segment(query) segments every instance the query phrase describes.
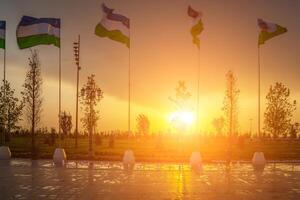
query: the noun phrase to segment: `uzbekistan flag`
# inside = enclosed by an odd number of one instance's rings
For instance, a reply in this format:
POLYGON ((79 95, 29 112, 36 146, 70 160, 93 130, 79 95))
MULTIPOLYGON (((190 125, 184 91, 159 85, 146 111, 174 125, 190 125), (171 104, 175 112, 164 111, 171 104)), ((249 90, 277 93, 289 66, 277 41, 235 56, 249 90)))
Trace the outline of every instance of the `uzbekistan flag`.
POLYGON ((6 21, 0 21, 0 48, 5 49, 5 39, 6 25, 6 21))
POLYGON ((23 16, 17 28, 16 37, 17 35, 17 42, 20 49, 23 49, 32 47, 38 45, 50 45, 52 44, 57 47, 60 47, 60 19, 54 18, 36 18, 28 16, 23 16))
POLYGON ((95 34, 100 37, 107 37, 111 39, 112 40, 123 43, 129 48, 130 46, 130 19, 125 16, 119 14, 113 13, 114 10, 109 8, 104 4, 102 4, 102 9, 104 13, 104 15, 100 23, 98 23, 95 29, 95 34))
POLYGON ((287 29, 279 25, 274 23, 270 23, 265 21, 261 19, 258 19, 257 21, 258 25, 261 30, 260 34, 259 35, 258 41, 258 45, 261 45, 265 43, 265 41, 266 41, 274 37, 282 34, 288 31, 287 30, 287 29))
POLYGON ((189 6, 188 9, 188 15, 194 19, 194 23, 192 27, 190 32, 191 32, 193 38, 193 42, 199 49, 200 47, 200 40, 199 36, 204 29, 203 27, 202 18, 202 13, 195 10, 190 7, 192 6, 189 6))

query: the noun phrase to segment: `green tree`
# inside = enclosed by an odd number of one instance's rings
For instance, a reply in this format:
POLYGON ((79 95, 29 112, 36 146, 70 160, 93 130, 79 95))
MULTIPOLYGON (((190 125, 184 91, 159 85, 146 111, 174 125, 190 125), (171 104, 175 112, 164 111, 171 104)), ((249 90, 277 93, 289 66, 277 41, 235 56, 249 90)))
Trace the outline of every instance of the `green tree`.
POLYGON ((88 132, 89 136, 89 155, 91 159, 93 156, 93 134, 97 125, 97 121, 99 120, 99 113, 100 112, 95 109, 100 101, 103 97, 103 93, 96 83, 95 79, 95 75, 88 76, 88 80, 81 90, 81 100, 82 108, 84 112, 84 116, 81 120, 86 131, 88 132))
POLYGON ((65 111, 63 111, 60 117, 61 130, 62 130, 64 136, 66 136, 71 132, 72 126, 72 117, 70 113, 69 114, 65 111))
POLYGON ((11 131, 14 131, 19 129, 20 128, 18 124, 21 119, 23 104, 23 102, 18 99, 15 95, 15 90, 11 88, 10 83, 6 80, 2 86, 1 85, 0 92, 0 127, 2 134, 2 139, 5 140, 5 132, 9 138, 11 131))
POLYGON ((289 135, 291 138, 297 138, 298 134, 300 130, 300 124, 297 122, 293 124, 291 124, 291 127, 289 135))
POLYGON ((292 121, 293 114, 296 109, 296 100, 290 101, 290 89, 283 84, 276 81, 275 85, 271 85, 268 93, 266 97, 267 102, 266 106, 266 110, 264 114, 264 131, 269 134, 270 134, 274 137, 278 137, 281 136, 288 135, 291 129, 292 121))
POLYGON ((25 81, 23 85, 23 92, 22 92, 24 100, 26 116, 28 122, 30 123, 31 127, 31 138, 32 146, 31 148, 32 158, 36 158, 36 153, 37 155, 35 144, 35 131, 41 119, 42 105, 43 100, 42 97, 42 85, 41 66, 38 55, 38 52, 35 50, 31 50, 31 55, 29 58, 29 68, 27 72, 26 73, 25 81))

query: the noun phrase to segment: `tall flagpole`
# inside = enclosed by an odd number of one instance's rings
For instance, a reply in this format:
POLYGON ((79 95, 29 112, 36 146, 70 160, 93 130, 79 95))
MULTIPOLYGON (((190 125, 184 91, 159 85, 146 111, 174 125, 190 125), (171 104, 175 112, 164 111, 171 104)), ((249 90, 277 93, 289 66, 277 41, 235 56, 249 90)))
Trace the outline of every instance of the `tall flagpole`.
MULTIPOLYGON (((3 70, 4 76, 3 77, 4 83, 5 85, 6 79, 6 46, 5 44, 3 57, 4 63, 4 70, 3 68, 4 72, 3 70)), ((4 39, 6 44, 6 33, 5 35, 5 38, 4 39)), ((5 94, 6 96, 6 93, 5 94)))
POLYGON ((199 92, 200 88, 200 65, 201 67, 200 62, 200 46, 199 44, 198 53, 198 63, 197 78, 197 125, 196 123, 197 128, 196 131, 198 135, 200 133, 199 126, 199 100, 200 90, 199 92))
POLYGON ((260 103, 261 105, 260 90, 260 78, 261 74, 259 73, 261 73, 260 60, 260 46, 258 46, 258 134, 259 138, 261 136, 260 129, 261 131, 260 126, 260 121, 261 123, 260 116, 261 109, 260 106, 261 106, 260 103))
POLYGON ((130 34, 130 28, 129 31, 129 52, 128 57, 129 55, 128 62, 129 60, 128 67, 128 134, 130 134, 131 130, 131 54, 130 39, 131 41, 130 34))
MULTIPOLYGON (((5 27, 4 42, 3 60, 3 79, 4 95, 4 99, 6 99, 6 21, 5 23, 5 27)), ((5 126, 3 135, 2 140, 2 145, 5 145, 5 140, 6 126, 4 125, 5 126)))
POLYGON ((59 147, 61 147, 61 25, 60 23, 59 39, 59 45, 60 43, 59 48, 59 116, 58 114, 59 119, 58 124, 59 122, 59 128, 58 132, 59 136, 59 147))

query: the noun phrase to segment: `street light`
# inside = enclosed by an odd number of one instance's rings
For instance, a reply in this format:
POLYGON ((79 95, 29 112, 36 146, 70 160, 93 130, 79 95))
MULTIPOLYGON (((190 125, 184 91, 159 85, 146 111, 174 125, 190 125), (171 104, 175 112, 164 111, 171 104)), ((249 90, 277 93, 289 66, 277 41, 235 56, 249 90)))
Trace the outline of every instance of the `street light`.
POLYGON ((81 69, 80 64, 80 35, 78 35, 78 41, 73 43, 74 55, 75 63, 77 67, 77 82, 76 99, 76 119, 75 136, 75 148, 79 147, 78 146, 78 102, 79 94, 78 96, 79 90, 79 70, 81 69))

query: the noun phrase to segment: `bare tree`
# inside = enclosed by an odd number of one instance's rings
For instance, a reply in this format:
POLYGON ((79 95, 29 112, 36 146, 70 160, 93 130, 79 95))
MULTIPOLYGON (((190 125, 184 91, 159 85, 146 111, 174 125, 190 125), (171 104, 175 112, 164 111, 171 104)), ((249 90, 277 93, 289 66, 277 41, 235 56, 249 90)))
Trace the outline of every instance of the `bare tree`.
POLYGON ((41 70, 40 63, 38 55, 38 52, 35 50, 31 50, 31 55, 29 58, 29 69, 26 74, 25 81, 23 85, 24 91, 22 92, 24 100, 25 106, 26 117, 28 121, 31 125, 31 129, 32 147, 31 152, 32 150, 32 158, 36 158, 35 135, 35 131, 41 119, 42 105, 43 100, 42 97, 42 83, 41 70))
POLYGON ((95 108, 100 100, 103 98, 103 93, 96 83, 95 79, 95 75, 88 76, 88 80, 81 90, 81 103, 83 107, 84 112, 84 116, 81 120, 83 123, 84 128, 86 129, 89 134, 89 155, 91 159, 93 156, 93 141, 92 143, 93 134, 95 131, 96 126, 99 118, 99 112, 95 108))
POLYGON ((285 86, 284 84, 276 82, 274 86, 270 86, 269 92, 268 93, 266 97, 267 103, 267 105, 266 110, 264 114, 264 131, 272 135, 275 137, 283 136, 289 134, 289 133, 291 129, 293 113, 296 109, 296 100, 292 101, 290 99, 290 89, 285 86))
POLYGON ((137 128, 139 136, 140 135, 145 136, 149 134, 150 122, 147 116, 143 114, 141 114, 136 118, 137 124, 137 128))
POLYGON ((227 164, 231 163, 232 151, 232 145, 233 141, 232 140, 233 134, 237 134, 238 116, 238 102, 239 92, 240 92, 237 88, 237 83, 236 85, 237 80, 232 71, 228 71, 226 75, 227 83, 227 88, 225 92, 225 95, 223 103, 223 107, 222 109, 224 113, 225 119, 225 123, 228 133, 229 139, 228 143, 227 156, 227 164))
MULTIPOLYGON (((179 81, 175 89, 175 97, 169 97, 169 100, 173 102, 175 105, 177 112, 185 112, 191 110, 189 103, 191 103, 189 101, 191 98, 191 94, 188 90, 186 86, 185 81, 179 81)), ((174 116, 173 116, 170 122, 170 125, 178 132, 183 132, 187 131, 188 127, 186 123, 182 121, 182 115, 176 115, 174 116)))
POLYGON ((175 89, 176 93, 175 94, 175 98, 171 97, 169 99, 173 102, 174 102, 178 110, 186 109, 188 106, 188 101, 190 98, 192 93, 188 92, 186 85, 184 81, 179 81, 178 84, 175 89))
POLYGON ((232 71, 228 71, 226 75, 227 83, 227 88, 225 92, 225 95, 222 109, 224 112, 225 119, 225 123, 227 127, 228 135, 231 136, 234 134, 237 134, 238 118, 238 99, 240 91, 237 88, 237 80, 232 71))

